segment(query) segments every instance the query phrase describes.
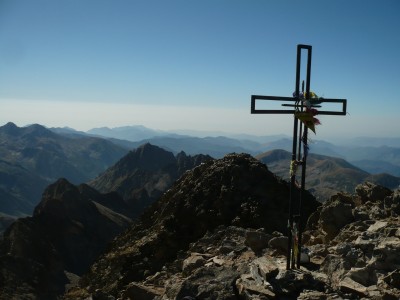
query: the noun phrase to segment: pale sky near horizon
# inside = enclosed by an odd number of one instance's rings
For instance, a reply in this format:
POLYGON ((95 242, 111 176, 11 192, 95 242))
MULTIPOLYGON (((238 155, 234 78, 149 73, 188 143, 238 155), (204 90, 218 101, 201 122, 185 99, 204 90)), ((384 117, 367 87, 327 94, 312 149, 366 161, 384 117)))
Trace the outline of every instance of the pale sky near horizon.
POLYGON ((283 1, 193 0, 117 0, 0 0, 0 126, 10 121, 20 126, 37 123, 52 127, 70 127, 81 130, 105 126, 143 125, 155 129, 187 129, 244 133, 258 135, 283 134, 292 135, 292 116, 250 115, 250 98, 252 94, 291 96, 295 85, 296 44, 313 45, 311 89, 321 96, 328 98, 348 98, 348 116, 320 116, 322 125, 317 127, 317 138, 364 136, 399 137, 400 85, 400 1, 392 0, 283 1))

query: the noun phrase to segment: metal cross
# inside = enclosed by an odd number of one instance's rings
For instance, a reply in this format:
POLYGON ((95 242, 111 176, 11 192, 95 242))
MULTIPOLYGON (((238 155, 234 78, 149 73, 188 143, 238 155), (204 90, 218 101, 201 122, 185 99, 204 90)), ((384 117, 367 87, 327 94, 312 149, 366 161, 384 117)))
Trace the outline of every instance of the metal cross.
POLYGON ((294 114, 294 120, 292 158, 290 169, 290 200, 289 198, 288 236, 287 269, 294 268, 297 261, 297 268, 300 268, 301 252, 301 242, 303 225, 301 221, 302 201, 302 197, 305 187, 306 165, 308 147, 307 143, 308 139, 308 132, 309 126, 301 116, 307 115, 312 118, 312 114, 325 115, 346 115, 347 99, 341 99, 317 98, 310 90, 311 66, 312 46, 299 44, 297 48, 296 79, 295 91, 292 97, 269 96, 251 95, 251 114, 294 114), (256 100, 280 101, 287 102, 280 105, 285 109, 256 109, 256 100), (301 50, 307 50, 306 89, 304 94, 304 79, 302 82, 302 91, 300 92, 301 50), (323 103, 337 103, 341 104, 341 110, 320 110, 323 103), (297 188, 296 175, 296 170, 299 165, 301 168, 301 178, 300 189, 297 188), (296 193, 297 189, 300 192, 296 193))

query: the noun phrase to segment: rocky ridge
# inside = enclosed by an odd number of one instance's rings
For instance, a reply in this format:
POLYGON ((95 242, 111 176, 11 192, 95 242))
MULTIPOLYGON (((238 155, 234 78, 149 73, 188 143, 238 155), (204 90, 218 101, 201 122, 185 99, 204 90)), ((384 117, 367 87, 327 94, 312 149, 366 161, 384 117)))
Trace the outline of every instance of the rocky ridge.
MULTIPOLYGON (((82 278, 79 288, 70 290, 65 298, 72 299, 84 299, 92 294, 94 298, 104 296, 117 297, 121 292, 130 290, 131 285, 139 286, 142 282, 146 282, 164 270, 171 268, 177 271, 177 262, 191 249, 191 243, 195 243, 205 235, 210 234, 222 226, 229 227, 262 229, 267 234, 286 231, 289 192, 289 184, 272 174, 264 164, 247 154, 230 154, 219 160, 209 161, 187 172, 155 203, 141 217, 139 222, 112 242, 108 251, 92 266, 91 271, 82 278)), ((307 218, 320 205, 310 193, 304 193, 304 217, 307 218)), ((226 242, 224 254, 228 255, 235 244, 234 240, 226 242)), ((199 266, 210 258, 211 253, 204 253, 204 257, 199 260, 199 266)), ((237 251, 241 252, 247 248, 244 244, 238 242, 237 251)), ((284 236, 277 236, 276 243, 282 243, 284 236)), ((144 290, 153 288, 145 285, 144 290)), ((256 251, 258 256, 261 248, 256 251)), ((232 281, 227 286, 232 287, 232 281)), ((156 291, 161 287, 155 286, 156 291)), ((191 273, 187 269, 185 274, 191 273)), ((121 296, 124 300, 128 296, 121 296)))
MULTIPOLYGON (((368 183, 357 186, 354 195, 340 193, 332 197, 310 216, 304 236, 305 246, 309 251, 310 261, 302 265, 300 269, 286 270, 286 251, 287 239, 282 233, 276 232, 269 233, 265 228, 252 229, 234 225, 222 225, 216 227, 189 245, 187 249, 178 251, 176 259, 166 264, 156 272, 146 272, 143 276, 126 278, 122 275, 123 281, 114 282, 114 289, 105 289, 98 286, 90 292, 87 290, 81 294, 76 290, 67 297, 90 296, 94 299, 157 299, 161 300, 174 299, 305 299, 325 300, 342 299, 400 299, 400 231, 399 227, 400 203, 400 190, 392 191, 380 186, 368 183)), ((114 259, 123 260, 121 253, 113 252, 102 258, 91 271, 100 272, 98 276, 108 276, 104 272, 104 260, 114 255, 114 259)), ((135 249, 135 240, 127 243, 135 249)), ((88 280, 86 284, 95 282, 88 280)))

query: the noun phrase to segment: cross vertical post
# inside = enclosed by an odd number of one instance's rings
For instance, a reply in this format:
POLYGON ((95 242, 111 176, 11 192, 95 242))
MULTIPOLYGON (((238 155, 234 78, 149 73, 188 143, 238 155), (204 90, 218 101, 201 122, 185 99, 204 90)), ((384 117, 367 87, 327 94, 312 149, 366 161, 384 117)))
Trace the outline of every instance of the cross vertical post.
POLYGON ((305 189, 306 165, 308 150, 308 129, 310 128, 315 132, 314 126, 317 124, 314 117, 316 114, 321 115, 346 115, 347 99, 337 99, 319 98, 310 90, 311 70, 312 46, 300 44, 297 47, 296 77, 295 90, 292 97, 269 96, 251 95, 251 114, 293 114, 294 118, 293 132, 292 157, 290 168, 290 193, 288 219, 288 239, 287 262, 287 269, 294 268, 300 268, 301 256, 302 231, 303 227, 301 215, 303 202, 303 196, 305 189), (280 105, 285 108, 288 107, 292 109, 257 109, 256 104, 257 100, 279 101, 288 102, 280 105), (302 82, 302 89, 300 92, 301 72, 301 56, 302 50, 307 50, 306 85, 306 89, 304 92, 304 79, 302 82), (338 103, 342 105, 341 110, 330 111, 322 110, 316 110, 316 108, 320 108, 322 103, 338 103), (301 166, 301 179, 299 189, 296 179, 296 171, 298 166, 301 166))

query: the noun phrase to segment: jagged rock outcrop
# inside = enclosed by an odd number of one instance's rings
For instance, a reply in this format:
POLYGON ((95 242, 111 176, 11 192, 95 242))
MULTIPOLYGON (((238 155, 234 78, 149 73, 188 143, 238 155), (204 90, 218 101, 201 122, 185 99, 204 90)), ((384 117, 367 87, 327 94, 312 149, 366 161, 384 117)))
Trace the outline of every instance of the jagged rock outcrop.
POLYGON ((185 172, 212 158, 207 155, 202 155, 188 156, 183 151, 174 156, 172 152, 167 151, 157 146, 146 143, 136 149, 131 151, 114 165, 89 183, 93 187, 103 193, 114 191, 121 195, 130 208, 129 216, 133 218, 137 217, 152 203, 156 200, 185 172))
MULTIPOLYGON (((109 251, 92 266, 90 273, 83 277, 81 283, 82 288, 71 291, 68 296, 71 299, 86 298, 91 292, 98 295, 111 294, 116 298, 121 291, 147 293, 158 291, 158 287, 147 286, 142 288, 135 283, 155 275, 170 263, 174 264, 174 260, 188 249, 191 243, 195 242, 208 232, 212 232, 221 225, 256 229, 263 228, 265 233, 271 234, 276 231, 286 232, 289 191, 289 184, 273 175, 264 164, 246 154, 230 154, 219 160, 207 162, 184 174, 173 187, 169 190, 144 214, 136 225, 113 241, 109 251)), ((237 276, 237 272, 227 272, 230 267, 226 267, 226 271, 219 275, 218 280, 214 280, 216 290, 225 290, 222 285, 232 287, 232 282, 237 276)), ((310 215, 320 204, 307 192, 304 196, 304 217, 310 215)), ((211 257, 192 257, 185 263, 184 274, 191 274, 194 266, 201 265, 211 257)), ((209 270, 203 270, 206 280, 199 275, 199 282, 206 282, 210 285, 210 279, 217 275, 209 270)), ((221 248, 228 256, 235 244, 228 240, 221 248)), ((249 234, 247 243, 256 248, 261 247, 253 243, 249 234)), ((239 244, 237 251, 248 248, 243 244, 239 244)))
POLYGON ((346 294, 350 294, 352 299, 362 298, 371 299, 400 299, 400 283, 396 281, 400 268, 400 233, 399 229, 400 221, 399 213, 400 203, 399 190, 391 191, 386 188, 370 183, 365 183, 357 186, 355 195, 341 194, 334 196, 319 210, 315 213, 309 226, 310 230, 305 233, 310 249, 314 254, 311 261, 320 266, 320 271, 327 275, 328 283, 331 288, 346 294), (333 206, 343 207, 346 213, 342 214, 341 221, 344 217, 348 222, 332 222, 332 217, 322 213, 325 209, 333 206), (330 221, 332 225, 328 227, 324 225, 330 221))
POLYGON ((75 186, 64 179, 60 179, 45 190, 43 194, 42 200, 36 208, 32 217, 18 219, 5 231, 3 240, 0 245, 0 299, 13 299, 14 295, 22 299, 56 299, 65 292, 66 286, 77 280, 78 276, 82 275, 105 248, 108 242, 132 223, 130 219, 109 209, 99 202, 105 203, 116 200, 117 195, 103 195, 86 185, 75 186))

